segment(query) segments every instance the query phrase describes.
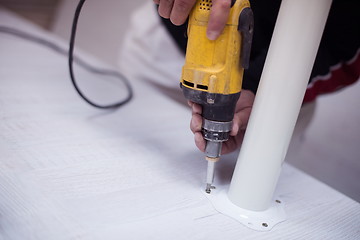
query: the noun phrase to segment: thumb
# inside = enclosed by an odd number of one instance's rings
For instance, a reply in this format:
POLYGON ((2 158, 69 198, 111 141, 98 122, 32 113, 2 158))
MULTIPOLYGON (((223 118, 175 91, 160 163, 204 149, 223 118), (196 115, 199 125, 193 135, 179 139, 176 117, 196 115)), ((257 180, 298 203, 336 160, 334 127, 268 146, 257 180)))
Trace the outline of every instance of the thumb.
POLYGON ((231 0, 213 0, 213 4, 211 9, 210 14, 207 31, 207 37, 211 40, 216 40, 222 32, 225 26, 228 19, 229 14, 231 5, 231 0))

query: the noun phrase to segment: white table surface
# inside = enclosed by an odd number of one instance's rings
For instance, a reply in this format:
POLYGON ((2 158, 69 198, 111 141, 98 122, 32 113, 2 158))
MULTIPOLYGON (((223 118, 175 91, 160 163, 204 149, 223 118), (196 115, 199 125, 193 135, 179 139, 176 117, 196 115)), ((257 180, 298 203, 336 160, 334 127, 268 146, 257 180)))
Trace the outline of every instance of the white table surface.
MULTIPOLYGON (((0 32, 0 239, 360 239, 360 204, 356 202, 285 163, 277 188, 276 193, 284 202, 288 219, 268 232, 258 232, 247 228, 236 221, 216 211, 200 190, 204 184, 206 163, 193 144, 193 137, 189 129, 190 112, 188 108, 168 98, 155 88, 140 79, 131 79, 135 93, 133 101, 116 111, 101 111, 88 106, 77 95, 69 81, 66 57, 40 46, 0 32)), ((76 74, 83 89, 90 96, 100 101, 123 96, 122 85, 113 80, 109 81, 77 68, 76 74)), ((0 9, 0 25, 12 26, 45 37, 67 48, 59 39, 0 9)), ((236 153, 224 157, 218 165, 215 184, 219 189, 228 187, 235 162, 236 153)), ((89 62, 101 64, 83 54, 89 62)))

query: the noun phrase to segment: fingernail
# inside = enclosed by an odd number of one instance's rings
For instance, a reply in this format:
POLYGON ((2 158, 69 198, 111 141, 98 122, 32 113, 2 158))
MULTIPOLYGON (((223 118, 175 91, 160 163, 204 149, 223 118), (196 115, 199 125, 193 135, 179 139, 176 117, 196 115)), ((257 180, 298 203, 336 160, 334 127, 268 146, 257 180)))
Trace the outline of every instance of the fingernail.
POLYGON ((195 142, 199 144, 202 143, 203 139, 203 137, 201 133, 197 132, 196 132, 194 136, 195 140, 195 142))
POLYGON ((202 139, 201 140, 201 135, 197 133, 195 133, 194 137, 196 142, 200 142, 202 139))
POLYGON ((239 125, 238 124, 234 124, 231 132, 230 135, 235 136, 236 136, 239 130, 239 125))
POLYGON ((194 138, 195 136, 195 143, 199 149, 203 152, 204 152, 205 148, 204 141, 203 137, 201 133, 195 133, 194 138))
POLYGON ((193 126, 193 130, 196 131, 201 131, 201 124, 198 124, 200 123, 196 120, 197 119, 193 117, 191 120, 191 125, 193 126))
POLYGON ((209 40, 216 40, 217 36, 218 38, 218 33, 214 31, 208 31, 207 34, 207 36, 209 40))

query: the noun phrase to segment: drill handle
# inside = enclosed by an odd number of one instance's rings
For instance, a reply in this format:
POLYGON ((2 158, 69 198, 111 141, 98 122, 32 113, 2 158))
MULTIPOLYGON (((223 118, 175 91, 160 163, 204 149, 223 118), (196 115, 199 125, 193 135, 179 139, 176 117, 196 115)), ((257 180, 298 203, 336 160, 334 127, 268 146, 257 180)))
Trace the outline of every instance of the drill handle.
POLYGON ((238 30, 241 36, 242 41, 241 46, 241 50, 240 61, 241 65, 244 69, 248 69, 249 67, 251 49, 253 34, 254 22, 253 13, 250 7, 248 7, 243 9, 240 15, 239 19, 238 30))

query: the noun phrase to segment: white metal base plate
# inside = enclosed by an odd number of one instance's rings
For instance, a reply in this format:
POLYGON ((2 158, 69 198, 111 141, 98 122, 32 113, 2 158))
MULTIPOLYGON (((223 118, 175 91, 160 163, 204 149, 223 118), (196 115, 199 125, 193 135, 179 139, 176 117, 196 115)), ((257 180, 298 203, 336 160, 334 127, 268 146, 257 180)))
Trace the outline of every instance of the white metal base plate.
POLYGON ((217 211, 234 219, 238 221, 244 225, 254 230, 261 231, 269 231, 277 224, 286 220, 286 215, 283 202, 278 198, 272 202, 270 208, 264 211, 252 211, 241 208, 232 203, 229 199, 227 194, 227 190, 222 190, 212 189, 211 193, 207 194, 202 188, 202 191, 217 211))

